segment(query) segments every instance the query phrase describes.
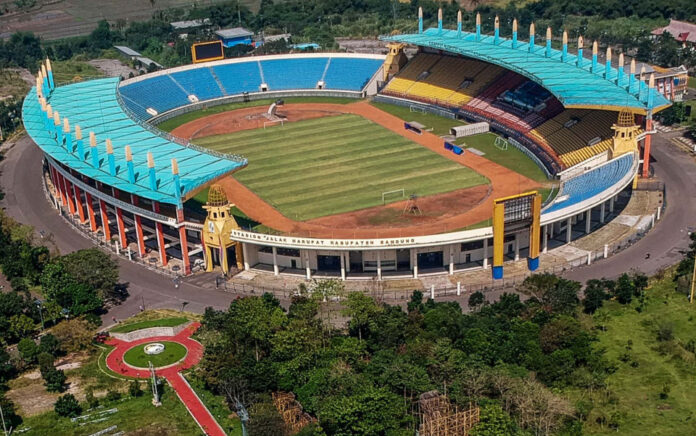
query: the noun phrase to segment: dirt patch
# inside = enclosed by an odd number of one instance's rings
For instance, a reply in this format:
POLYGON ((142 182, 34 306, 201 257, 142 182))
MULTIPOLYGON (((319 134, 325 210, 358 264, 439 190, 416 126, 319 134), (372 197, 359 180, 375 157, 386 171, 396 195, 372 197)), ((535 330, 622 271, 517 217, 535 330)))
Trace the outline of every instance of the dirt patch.
POLYGON ((137 75, 138 71, 116 59, 94 59, 87 62, 91 65, 95 67, 107 77, 119 77, 128 78, 130 73, 137 75))
MULTIPOLYGON (((399 204, 357 211, 301 222, 286 217, 241 183, 230 175, 218 181, 231 201, 253 220, 285 234, 296 236, 322 238, 394 238, 427 235, 452 231, 476 224, 491 217, 494 198, 505 197, 541 187, 539 183, 487 159, 470 153, 458 156, 444 149, 442 138, 426 131, 419 135, 404 129, 403 120, 380 110, 364 101, 344 105, 326 103, 286 104, 280 112, 288 116, 289 122, 308 117, 330 116, 342 113, 355 114, 372 121, 457 163, 472 169, 490 180, 489 186, 471 188, 453 193, 430 196, 419 199, 419 205, 424 212, 422 216, 403 217, 398 212, 399 204)), ((187 138, 229 133, 258 126, 258 121, 253 118, 266 110, 264 106, 231 111, 194 120, 179 127, 172 132, 176 136, 187 138), (250 120, 247 127, 244 120, 250 120)))
MULTIPOLYGON (((189 140, 210 136, 231 133, 246 130, 258 129, 272 126, 278 123, 273 123, 268 117, 264 116, 267 110, 268 106, 256 106, 212 115, 202 119, 206 121, 201 123, 196 120, 182 125, 170 132, 175 136, 189 140)), ((279 106, 276 113, 277 117, 285 122, 293 122, 343 114, 339 111, 329 110, 321 110, 304 107, 294 107, 299 105, 279 106)))
POLYGON ((419 198, 412 202, 405 200, 389 204, 385 206, 379 206, 347 213, 322 217, 306 221, 306 223, 343 228, 382 228, 405 227, 435 223, 443 218, 450 217, 465 213, 483 201, 490 194, 490 185, 480 185, 473 187, 419 198), (411 209, 414 204, 418 207, 419 213, 411 209))

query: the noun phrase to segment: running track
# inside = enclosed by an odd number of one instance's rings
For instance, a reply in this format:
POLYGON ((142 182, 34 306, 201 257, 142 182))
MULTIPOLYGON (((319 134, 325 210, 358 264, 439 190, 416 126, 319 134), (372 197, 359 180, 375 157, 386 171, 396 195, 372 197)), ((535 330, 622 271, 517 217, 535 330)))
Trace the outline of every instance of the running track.
POLYGON ((148 370, 135 368, 125 363, 122 358, 128 350, 140 344, 161 341, 177 342, 187 348, 187 354, 181 362, 165 368, 154 370, 158 376, 164 377, 206 435, 217 436, 222 436, 226 434, 179 371, 191 368, 201 360, 203 353, 203 348, 201 344, 189 337, 200 327, 200 323, 192 323, 174 336, 161 336, 146 338, 128 342, 111 337, 105 342, 116 348, 106 357, 106 364, 112 371, 125 376, 143 379, 147 379, 150 375, 148 370))

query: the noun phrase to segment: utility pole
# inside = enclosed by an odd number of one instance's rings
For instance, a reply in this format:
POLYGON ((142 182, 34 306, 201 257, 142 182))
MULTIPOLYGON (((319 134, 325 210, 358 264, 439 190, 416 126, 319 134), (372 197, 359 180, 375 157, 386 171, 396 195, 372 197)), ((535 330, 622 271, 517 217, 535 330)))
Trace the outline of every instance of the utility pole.
POLYGON ((11 434, 12 428, 10 428, 9 432, 8 432, 4 418, 4 415, 2 410, 2 406, 0 406, 0 420, 2 421, 3 431, 5 436, 9 436, 11 434))
POLYGON ((696 285, 696 257, 695 255, 694 262, 694 267, 692 275, 691 289, 690 296, 690 303, 692 303, 693 305, 694 300, 694 296, 696 285))

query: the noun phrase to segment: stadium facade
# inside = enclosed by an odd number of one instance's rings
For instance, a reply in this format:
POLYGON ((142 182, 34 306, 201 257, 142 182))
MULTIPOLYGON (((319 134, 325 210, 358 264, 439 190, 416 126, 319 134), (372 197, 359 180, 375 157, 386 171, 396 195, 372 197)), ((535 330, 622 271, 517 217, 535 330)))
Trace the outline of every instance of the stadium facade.
MULTIPOLYGON (((186 216, 184 203, 210 184, 247 166, 245 157, 212 152, 158 130, 155 124, 177 115, 228 102, 294 96, 366 97, 474 122, 485 121, 495 131, 536 161, 560 187, 541 212, 541 250, 545 253, 551 240, 569 242, 604 223, 620 195, 641 175, 648 176, 652 115, 671 103, 655 90, 653 78, 642 82, 634 68, 624 68, 623 55, 615 65, 610 50, 605 64, 598 63, 596 42, 589 60, 580 53, 570 54, 565 34, 561 51, 552 48, 550 32, 544 45, 535 45, 533 24, 530 41, 517 40, 517 23, 510 39, 500 36, 497 21, 493 36, 481 34, 480 20, 474 33, 458 30, 443 29, 441 16, 437 27, 423 30, 421 18, 418 33, 383 37, 396 52, 403 43, 418 46, 419 53, 404 65, 402 56, 384 56, 343 54, 312 54, 252 57, 200 64, 166 70, 127 80, 101 79, 56 86, 48 60, 24 102, 23 117, 27 131, 44 153, 46 189, 57 209, 81 223, 83 229, 118 250, 179 274, 189 274, 205 261, 204 226, 186 216)), ((493 231, 491 227, 429 235, 366 239, 327 239, 259 233, 236 228, 227 233, 240 268, 301 274, 309 278, 319 275, 377 277, 440 271, 452 273, 461 268, 489 268, 493 231)), ((504 250, 510 260, 526 254, 527 230, 505 234, 504 250)))

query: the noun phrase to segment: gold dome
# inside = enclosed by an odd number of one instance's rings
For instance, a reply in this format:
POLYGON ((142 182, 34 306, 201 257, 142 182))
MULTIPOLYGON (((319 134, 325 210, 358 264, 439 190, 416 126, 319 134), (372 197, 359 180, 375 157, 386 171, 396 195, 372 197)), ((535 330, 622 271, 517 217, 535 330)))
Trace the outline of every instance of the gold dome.
POLYGON ((218 184, 214 184, 210 186, 206 205, 211 206, 225 206, 229 204, 227 197, 222 187, 218 184))
POLYGON ((621 127, 630 127, 636 125, 635 120, 634 114, 631 112, 625 109, 623 109, 619 114, 618 118, 617 125, 621 127))

